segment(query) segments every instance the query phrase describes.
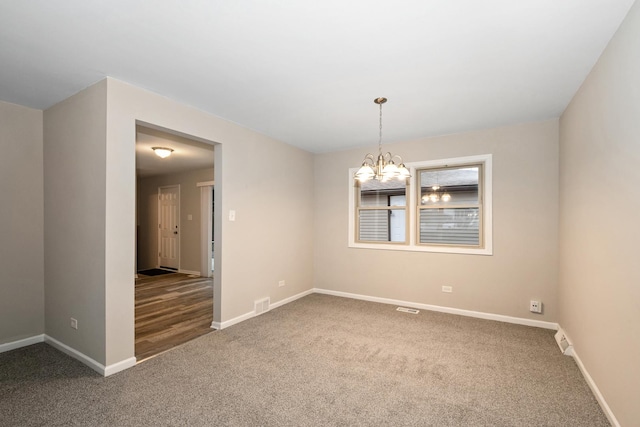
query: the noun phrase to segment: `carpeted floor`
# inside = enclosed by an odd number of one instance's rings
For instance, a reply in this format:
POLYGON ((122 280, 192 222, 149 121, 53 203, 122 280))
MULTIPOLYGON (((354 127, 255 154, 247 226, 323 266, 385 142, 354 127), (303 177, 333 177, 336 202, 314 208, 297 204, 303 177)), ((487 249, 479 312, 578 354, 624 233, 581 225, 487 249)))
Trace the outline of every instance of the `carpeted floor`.
POLYGON ((43 343, 0 354, 0 426, 50 426, 73 425, 96 426, 156 426, 160 425, 229 426, 609 426, 606 419, 572 359, 561 354, 554 341, 553 331, 425 311, 415 315, 395 311, 395 306, 314 294, 229 328, 211 333, 111 377, 103 378, 86 367, 43 343))

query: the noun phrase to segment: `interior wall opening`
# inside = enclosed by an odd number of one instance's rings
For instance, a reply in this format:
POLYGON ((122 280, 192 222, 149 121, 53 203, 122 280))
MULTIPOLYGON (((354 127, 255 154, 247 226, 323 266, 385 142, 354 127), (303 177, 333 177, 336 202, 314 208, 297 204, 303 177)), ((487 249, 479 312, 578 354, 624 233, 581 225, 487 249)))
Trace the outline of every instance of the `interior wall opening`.
POLYGON ((136 127, 136 224, 135 335, 135 357, 140 361, 168 350, 189 340, 212 331, 214 297, 212 269, 202 270, 203 257, 209 258, 207 265, 212 265, 213 193, 214 167, 214 145, 167 130, 138 123, 136 127), (206 211, 202 206, 203 188, 210 196, 206 211))

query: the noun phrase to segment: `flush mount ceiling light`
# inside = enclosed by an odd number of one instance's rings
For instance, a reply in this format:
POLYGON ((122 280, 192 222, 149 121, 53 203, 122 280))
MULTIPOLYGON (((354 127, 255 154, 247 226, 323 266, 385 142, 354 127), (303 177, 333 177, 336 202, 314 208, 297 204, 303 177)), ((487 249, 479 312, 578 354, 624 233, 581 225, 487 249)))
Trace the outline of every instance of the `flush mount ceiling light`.
POLYGON ((152 149, 158 157, 165 158, 170 156, 174 150, 170 148, 160 147, 152 147, 152 149))
POLYGON ((378 104, 380 108, 378 154, 377 159, 370 153, 366 155, 359 170, 355 173, 354 178, 361 182, 365 182, 372 178, 383 182, 395 178, 399 180, 405 180, 412 176, 404 164, 401 157, 397 155, 393 155, 389 152, 383 154, 381 146, 382 136, 382 104, 388 101, 385 97, 374 98, 374 103, 378 104), (399 164, 395 164, 394 159, 398 160, 399 164))

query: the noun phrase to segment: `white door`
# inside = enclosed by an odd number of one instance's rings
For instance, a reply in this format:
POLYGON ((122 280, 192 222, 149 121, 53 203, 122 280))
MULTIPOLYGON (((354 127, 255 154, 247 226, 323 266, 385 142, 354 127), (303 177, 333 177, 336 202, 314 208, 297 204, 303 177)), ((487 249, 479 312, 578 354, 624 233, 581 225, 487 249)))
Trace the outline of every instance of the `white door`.
POLYGON ((179 218, 180 196, 180 188, 178 184, 174 186, 160 187, 158 195, 158 220, 159 236, 158 240, 159 262, 159 266, 179 270, 180 242, 179 218))
MULTIPOLYGON (((404 210, 391 210, 389 222, 390 226, 390 242, 404 242, 406 239, 406 218, 404 210)), ((405 194, 400 196, 390 196, 389 205, 392 206, 406 206, 406 198, 405 194)))

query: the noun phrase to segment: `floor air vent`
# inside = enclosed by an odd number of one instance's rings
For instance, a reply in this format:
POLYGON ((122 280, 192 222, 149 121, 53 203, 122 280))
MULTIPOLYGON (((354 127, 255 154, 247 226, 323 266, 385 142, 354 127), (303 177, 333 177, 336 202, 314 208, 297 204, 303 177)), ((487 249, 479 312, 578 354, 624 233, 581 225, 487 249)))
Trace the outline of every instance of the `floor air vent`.
POLYGON ((555 335, 555 339, 560 349, 564 355, 573 356, 573 346, 568 340, 563 330, 560 328, 555 335))
POLYGON ((258 315, 263 313, 269 310, 270 302, 270 298, 268 297, 263 299, 255 301, 254 303, 254 307, 255 315, 258 315))
POLYGON ((411 308, 401 307, 397 307, 397 309, 395 310, 402 312, 413 314, 418 314, 419 312, 419 310, 411 308))

